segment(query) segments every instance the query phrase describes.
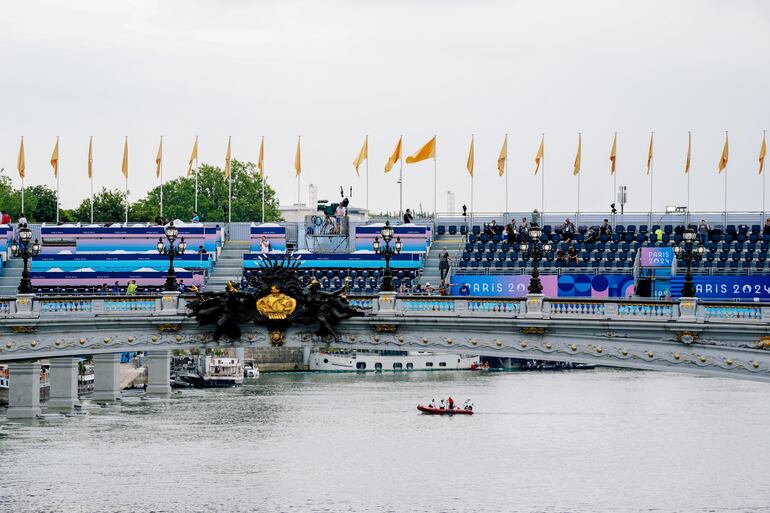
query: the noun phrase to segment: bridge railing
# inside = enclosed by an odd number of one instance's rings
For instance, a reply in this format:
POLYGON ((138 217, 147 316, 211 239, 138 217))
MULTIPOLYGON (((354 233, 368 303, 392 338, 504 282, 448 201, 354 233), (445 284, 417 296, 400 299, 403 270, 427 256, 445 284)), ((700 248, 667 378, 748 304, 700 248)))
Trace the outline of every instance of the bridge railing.
MULTIPOLYGON (((537 294, 519 298, 391 295, 385 296, 348 296, 349 303, 365 311, 366 316, 430 317, 435 318, 445 317, 572 320, 576 321, 671 322, 770 324, 770 303, 701 302, 694 298, 683 298, 677 301, 624 298, 546 298, 537 294)), ((0 297, 0 318, 22 318, 59 319, 66 318, 182 316, 186 314, 186 298, 173 291, 159 295, 125 296, 12 296, 0 297)))

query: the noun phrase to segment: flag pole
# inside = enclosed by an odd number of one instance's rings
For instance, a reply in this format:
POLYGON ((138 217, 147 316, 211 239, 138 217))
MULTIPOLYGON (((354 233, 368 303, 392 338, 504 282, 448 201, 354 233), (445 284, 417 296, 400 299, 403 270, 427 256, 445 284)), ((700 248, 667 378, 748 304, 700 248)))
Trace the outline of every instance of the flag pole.
POLYGON ((509 196, 508 164, 507 147, 507 138, 508 134, 506 132, 505 136, 506 146, 506 151, 504 167, 505 179, 505 210, 507 214, 509 211, 509 202, 508 204, 509 196))
MULTIPOLYGON (((578 170, 577 177, 577 205, 576 220, 575 224, 579 226, 580 212, 580 196, 581 174, 581 170, 578 170)), ((579 148, 582 152, 582 132, 579 132, 579 148)), ((582 159, 582 153, 581 155, 581 161, 582 159)))
POLYGON ((434 134, 434 141, 435 139, 434 148, 434 214, 433 212, 434 224, 437 220, 437 162, 436 153, 437 153, 436 149, 437 143, 436 134, 434 134))
MULTIPOLYGON (((474 204, 474 187, 475 169, 471 173, 471 197, 470 204, 471 214, 470 218, 471 222, 471 227, 473 222, 474 204)), ((474 134, 472 134, 472 148, 474 143, 474 134)), ((475 168, 475 161, 473 167, 475 168)), ((475 153, 475 146, 474 151, 475 153)), ((475 154, 474 157, 475 160, 475 154)))
MULTIPOLYGON (((762 172, 762 219, 760 219, 760 225, 764 225, 765 213, 765 182, 766 182, 765 178, 766 174, 762 172)), ((762 130, 762 140, 764 141, 767 134, 767 130, 762 130)))
MULTIPOLYGON (((89 152, 89 161, 88 165, 89 167, 90 189, 90 221, 93 225, 94 213, 93 187, 93 178, 92 163, 90 160, 92 156, 89 152)), ((91 141, 92 143, 92 136, 91 141)))
MULTIPOLYGON (((545 219, 544 217, 545 213, 544 204, 544 199, 545 195, 544 188, 545 161, 545 152, 543 152, 542 160, 543 164, 541 176, 541 207, 540 224, 541 228, 544 224, 545 219)), ((544 133, 542 133, 542 140, 541 142, 544 146, 544 133)))
MULTIPOLYGON (((297 222, 297 226, 300 227, 301 218, 300 220, 301 214, 301 195, 300 190, 301 184, 300 179, 301 171, 295 170, 297 178, 297 215, 298 217, 297 222)), ((298 136, 298 151, 300 150, 301 136, 298 136)), ((300 157, 300 170, 301 168, 301 155, 300 157)), ((298 234, 298 242, 299 240, 299 232, 298 234)), ((296 162, 295 165, 296 168, 296 162)))
POLYGON ((403 206, 403 134, 401 134, 399 140, 401 144, 401 150, 399 153, 399 160, 400 164, 399 173, 399 218, 403 219, 403 215, 404 211, 403 206))
MULTIPOLYGON (((654 165, 654 151, 650 156, 650 224, 651 226, 653 207, 653 187, 654 165)), ((651 132, 651 146, 654 138, 654 132, 651 132)))
POLYGON ((196 164, 195 173, 195 185, 194 204, 195 208, 194 209, 195 212, 198 212, 198 170, 199 172, 198 165, 198 158, 197 143, 198 137, 196 134, 196 156, 195 160, 196 164))
MULTIPOLYGON (((726 225, 728 221, 727 216, 728 209, 727 208, 727 202, 728 194, 727 190, 728 184, 727 176, 728 172, 727 166, 725 166, 724 175, 724 202, 725 222, 726 225)), ((728 137, 728 131, 725 131, 725 138, 726 136, 725 142, 727 145, 728 137)))
MULTIPOLYGON (((56 210, 56 221, 58 225, 60 218, 60 182, 58 164, 58 153, 57 155, 57 161, 56 178, 57 182, 56 185, 56 203, 57 201, 56 210)), ((56 144, 58 149, 59 136, 57 136, 57 142, 56 144)))
POLYGON ((264 136, 262 136, 261 144, 260 157, 262 157, 261 163, 261 167, 260 171, 261 171, 262 201, 262 223, 265 224, 265 187, 266 185, 264 167, 264 159, 263 155, 264 143, 264 136))
POLYGON ((128 193, 129 195, 128 188, 128 178, 126 175, 125 180, 125 223, 127 226, 128 218, 128 193))
MULTIPOLYGON (((160 193, 160 217, 163 218, 163 169, 162 148, 161 150, 161 158, 159 163, 160 193)), ((163 136, 161 136, 161 149, 162 147, 162 140, 163 136)))
MULTIPOLYGON (((616 203, 617 197, 616 198, 617 188, 617 170, 613 169, 612 173, 613 181, 612 188, 611 203, 616 203)), ((612 225, 614 230, 615 227, 616 219, 616 213, 612 215, 613 221, 612 225)), ((613 168, 616 168, 616 153, 613 162, 613 168)), ((617 132, 614 132, 614 143, 616 140, 617 132)))
POLYGON ((366 204, 367 216, 369 211, 369 167, 368 144, 368 133, 366 137, 367 159, 366 157, 366 204))

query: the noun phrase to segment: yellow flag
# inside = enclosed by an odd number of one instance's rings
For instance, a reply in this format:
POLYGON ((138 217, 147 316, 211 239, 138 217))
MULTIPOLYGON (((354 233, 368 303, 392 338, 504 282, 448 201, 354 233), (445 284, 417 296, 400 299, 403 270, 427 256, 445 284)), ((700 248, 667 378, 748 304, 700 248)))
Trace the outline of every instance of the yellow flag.
POLYGON ((385 174, 391 171, 396 162, 400 160, 402 155, 402 137, 400 137, 398 142, 391 156, 386 164, 385 169, 385 174))
POLYGON ((764 131, 763 133, 763 137, 761 146, 759 154, 759 174, 762 174, 764 166, 764 162, 767 151, 766 144, 766 137, 764 131))
POLYGON ((650 141, 649 146, 647 164, 647 175, 649 175, 651 171, 651 165, 653 157, 653 133, 651 133, 650 141))
POLYGON ((17 164, 17 168, 21 179, 25 179, 25 164, 24 141, 22 135, 17 164))
POLYGON ((295 159, 295 171, 297 177, 301 174, 301 148, 300 146, 301 138, 302 137, 298 136, 298 142, 296 150, 295 159))
POLYGON ((473 176, 474 172, 474 138, 472 135, 472 137, 467 163, 467 169, 471 177, 473 176))
POLYGON ((611 150, 610 156, 609 158, 611 162, 611 174, 615 174, 616 164, 616 156, 617 144, 616 146, 617 140, 617 133, 615 133, 611 150))
POLYGON ((162 160, 162 137, 161 135, 160 143, 156 157, 156 177, 160 177, 162 160))
POLYGON ((691 161, 691 132, 688 131, 688 147, 686 161, 685 173, 688 174, 690 169, 691 161))
POLYGON ((582 133, 579 133, 579 143, 573 169, 573 177, 579 174, 581 167, 582 143, 582 133))
POLYGON ((538 173, 540 166, 541 162, 544 158, 544 134, 541 139, 541 142, 535 158, 536 168, 534 173, 535 175, 538 173))
POLYGON ((259 174, 261 178, 264 174, 264 137, 263 135, 261 142, 258 161, 257 165, 259 170, 259 174))
POLYGON ((416 152, 410 156, 409 155, 406 159, 407 164, 417 163, 418 162, 433 158, 435 160, 436 148, 436 136, 435 136, 430 140, 422 147, 416 152))
POLYGON ((368 160, 368 134, 365 138, 364 144, 356 157, 353 162, 357 175, 360 176, 359 171, 359 167, 364 160, 368 160))
POLYGON ((726 130, 725 135, 725 141, 719 163, 719 174, 726 169, 728 163, 729 151, 728 136, 726 130))
POLYGON ((505 166, 507 159, 507 135, 506 133, 503 145, 500 152, 497 163, 498 170, 499 176, 503 176, 505 170, 505 166))
POLYGON ((226 178, 229 178, 231 174, 231 138, 229 135, 228 140, 228 144, 226 154, 224 174, 226 178))
POLYGON ((59 148, 59 139, 58 136, 56 142, 50 161, 54 171, 54 176, 57 177, 58 175, 58 170, 59 148))
POLYGON ((92 137, 90 137, 88 153, 87 165, 88 177, 92 179, 92 167, 93 163, 92 148, 92 137))
POLYGON ((188 167, 187 176, 191 175, 192 168, 193 166, 193 162, 198 160, 198 137, 196 136, 195 142, 190 157, 188 167))
POLYGON ((128 179, 128 150, 127 137, 125 137, 124 148, 122 163, 122 173, 125 178, 128 179))

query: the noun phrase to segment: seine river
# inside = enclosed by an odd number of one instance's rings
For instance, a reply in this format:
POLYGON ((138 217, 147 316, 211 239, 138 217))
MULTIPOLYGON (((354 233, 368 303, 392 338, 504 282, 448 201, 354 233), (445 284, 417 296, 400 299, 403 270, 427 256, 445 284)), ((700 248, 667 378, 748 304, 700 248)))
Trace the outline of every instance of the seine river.
POLYGON ((770 511, 770 385, 648 372, 599 370, 560 372, 491 373, 458 372, 394 374, 267 374, 239 389, 181 391, 168 400, 145 400, 129 393, 122 404, 103 408, 94 406, 68 417, 51 417, 29 424, 0 421, 0 512, 183 512, 257 511, 386 512, 392 511, 685 512, 770 511), (440 418, 417 414, 416 403, 449 394, 459 401, 471 396, 479 413, 471 417, 440 418))

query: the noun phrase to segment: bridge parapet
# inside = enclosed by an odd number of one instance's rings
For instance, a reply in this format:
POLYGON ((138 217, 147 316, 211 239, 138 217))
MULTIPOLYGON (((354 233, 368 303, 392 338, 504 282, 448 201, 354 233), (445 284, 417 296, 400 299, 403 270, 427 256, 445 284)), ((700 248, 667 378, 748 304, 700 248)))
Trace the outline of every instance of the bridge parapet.
MULTIPOLYGON (((350 303, 367 311, 367 316, 498 318, 505 319, 572 319, 578 321, 592 320, 656 322, 737 323, 770 324, 770 305, 761 303, 701 302, 696 298, 683 298, 677 301, 636 299, 548 298, 533 294, 524 298, 420 296, 404 296, 388 295, 387 297, 369 296, 349 296, 350 303)), ((168 292, 158 296, 17 296, 0 298, 0 319, 32 318, 38 319, 114 317, 118 318, 166 316, 184 316, 186 312, 186 299, 177 292, 168 292)))

